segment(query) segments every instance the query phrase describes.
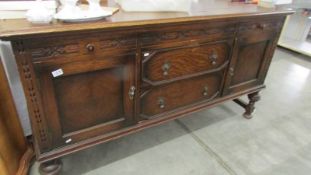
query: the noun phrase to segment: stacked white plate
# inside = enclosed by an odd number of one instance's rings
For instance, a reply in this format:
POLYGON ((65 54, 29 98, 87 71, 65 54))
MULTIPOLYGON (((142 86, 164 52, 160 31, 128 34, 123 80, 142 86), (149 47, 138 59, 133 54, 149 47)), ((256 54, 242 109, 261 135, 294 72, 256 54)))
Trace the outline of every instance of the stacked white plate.
POLYGON ((79 6, 76 7, 71 9, 61 9, 58 13, 54 15, 54 18, 60 20, 64 22, 79 22, 92 21, 99 20, 112 15, 113 13, 113 11, 104 9, 105 8, 93 9, 89 9, 88 5, 83 7, 79 6))

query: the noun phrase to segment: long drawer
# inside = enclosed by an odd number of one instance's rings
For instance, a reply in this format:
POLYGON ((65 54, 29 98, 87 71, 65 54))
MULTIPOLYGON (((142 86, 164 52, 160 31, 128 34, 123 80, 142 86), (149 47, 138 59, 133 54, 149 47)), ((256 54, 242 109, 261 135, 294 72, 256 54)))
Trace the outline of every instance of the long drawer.
POLYGON ((175 47, 155 49, 152 48, 143 50, 142 54, 143 60, 142 65, 142 80, 143 82, 154 86, 172 82, 175 81, 201 75, 221 69, 227 65, 233 41, 231 38, 226 40, 203 43, 196 42, 191 44, 175 47))
POLYGON ((223 76, 223 71, 219 71, 211 74, 204 75, 189 79, 179 81, 150 89, 141 95, 141 111, 140 116, 144 119, 151 119, 156 117, 161 114, 183 107, 201 102, 206 102, 216 98, 219 96, 222 84, 223 76))

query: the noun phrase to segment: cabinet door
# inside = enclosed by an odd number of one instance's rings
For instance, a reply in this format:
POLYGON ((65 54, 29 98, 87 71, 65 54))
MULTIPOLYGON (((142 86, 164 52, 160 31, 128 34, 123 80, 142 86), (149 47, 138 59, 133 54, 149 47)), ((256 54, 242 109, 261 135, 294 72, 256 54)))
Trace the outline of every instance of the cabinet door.
POLYGON ((260 32, 262 33, 257 33, 245 35, 241 36, 236 39, 232 57, 232 60, 228 69, 227 77, 225 85, 224 94, 228 94, 233 93, 252 88, 262 85, 264 81, 271 59, 273 55, 273 51, 275 48, 278 34, 274 32, 260 32))
POLYGON ((38 81, 43 107, 49 130, 53 148, 73 143, 94 137, 104 135, 121 129, 134 123, 133 111, 134 107, 134 81, 135 55, 106 58, 93 58, 87 61, 73 62, 64 64, 42 63, 35 64, 35 71, 38 81))

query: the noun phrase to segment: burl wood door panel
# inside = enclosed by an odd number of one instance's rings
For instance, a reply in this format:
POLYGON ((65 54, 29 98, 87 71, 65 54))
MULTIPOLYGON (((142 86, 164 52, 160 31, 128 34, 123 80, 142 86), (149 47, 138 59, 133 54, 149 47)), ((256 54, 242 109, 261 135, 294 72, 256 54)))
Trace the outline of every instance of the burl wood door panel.
POLYGON ((232 40, 230 41, 224 40, 226 41, 221 41, 215 42, 192 45, 154 50, 150 49, 143 52, 143 81, 150 84, 155 85, 163 83, 168 81, 172 81, 177 80, 186 76, 190 76, 202 74, 206 73, 209 71, 214 70, 223 66, 227 63, 232 44, 232 40))
POLYGON ((134 79, 135 59, 135 55, 124 56, 90 60, 86 62, 82 61, 65 64, 51 64, 48 66, 44 63, 39 63, 35 64, 37 76, 39 77, 40 90, 42 97, 42 101, 52 138, 52 146, 56 147, 81 141, 93 137, 109 133, 126 127, 134 123, 134 114, 133 116, 134 103, 133 99, 129 95, 131 87, 135 85, 134 79), (63 74, 59 74, 59 77, 51 74, 56 71, 62 70, 63 74))
POLYGON ((156 117, 160 114, 177 109, 180 107, 184 107, 195 104, 199 102, 205 102, 209 101, 218 97, 220 93, 223 76, 223 71, 213 73, 193 78, 179 81, 161 86, 156 87, 146 91, 141 96, 141 112, 140 116, 144 119, 150 119, 156 117))

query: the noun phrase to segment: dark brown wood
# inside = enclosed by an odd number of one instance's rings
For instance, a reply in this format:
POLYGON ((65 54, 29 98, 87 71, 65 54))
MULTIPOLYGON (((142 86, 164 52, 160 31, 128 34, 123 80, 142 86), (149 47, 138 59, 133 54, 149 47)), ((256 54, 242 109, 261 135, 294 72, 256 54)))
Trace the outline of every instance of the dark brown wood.
POLYGON ((233 101, 239 105, 244 108, 247 106, 247 103, 244 101, 240 99, 234 99, 233 101))
POLYGON ((88 138, 97 136, 101 133, 108 133, 126 127, 134 122, 133 115, 133 101, 129 95, 131 87, 135 85, 133 81, 134 71, 134 66, 135 57, 132 55, 120 57, 104 58, 94 56, 95 60, 91 61, 84 61, 71 64, 62 64, 50 66, 49 68, 42 68, 40 64, 37 64, 36 76, 40 78, 40 91, 45 109, 46 116, 53 134, 52 139, 51 148, 57 147, 78 142, 88 138), (52 72, 61 69, 64 73, 58 77, 53 77, 52 72), (89 64, 92 66, 87 66, 89 64))
POLYGON ((4 68, 0 58, 0 144, 0 175, 14 175, 12 174, 20 175, 24 175, 28 174, 28 170, 30 166, 31 159, 35 156, 31 145, 27 142, 20 124, 18 116, 9 85, 5 73, 4 68))
POLYGON ((242 115, 247 119, 251 119, 252 117, 252 113, 254 112, 255 108, 255 103, 260 100, 260 97, 259 92, 253 92, 255 93, 248 94, 249 102, 247 105, 246 107, 245 105, 245 113, 242 115))
POLYGON ((162 84, 163 82, 172 81, 185 78, 191 76, 195 76, 209 72, 210 73, 218 70, 222 68, 228 64, 229 54, 231 50, 233 44, 232 40, 226 40, 222 41, 207 43, 202 43, 198 42, 185 46, 169 48, 161 49, 149 49, 144 50, 143 55, 144 59, 142 72, 143 72, 143 81, 148 84, 155 85, 162 84))
POLYGON ((141 116, 145 119, 149 119, 154 116, 177 108, 185 106, 194 104, 198 102, 205 101, 209 101, 217 98, 220 94, 219 90, 221 86, 222 82, 223 72, 216 73, 202 76, 201 76, 181 81, 179 81, 165 85, 156 87, 146 91, 141 96, 141 116))
POLYGON ((96 145, 110 141, 138 132, 147 128, 157 126, 162 124, 185 116, 202 110, 211 108, 215 106, 223 103, 229 100, 235 99, 241 96, 245 95, 264 89, 265 87, 264 85, 260 85, 240 92, 225 96, 216 99, 205 103, 199 103, 195 105, 189 106, 185 108, 179 108, 178 110, 168 113, 161 117, 157 117, 151 120, 145 120, 141 121, 137 124, 117 131, 109 134, 99 136, 95 138, 91 138, 84 141, 78 144, 73 145, 69 145, 65 147, 59 148, 44 154, 40 155, 38 158, 39 161, 44 162, 58 158, 62 157, 62 156, 74 153, 96 145))
POLYGON ((41 175, 59 175, 62 168, 62 164, 61 160, 57 159, 50 161, 40 164, 39 171, 41 175))
POLYGON ((270 20, 259 21, 255 22, 243 23, 239 26, 238 30, 238 36, 235 40, 235 47, 233 51, 232 60, 229 67, 229 76, 227 76, 226 84, 225 85, 224 94, 232 93, 238 91, 242 89, 246 89, 253 86, 263 84, 265 76, 267 71, 266 67, 269 66, 271 60, 273 55, 269 53, 274 52, 275 43, 278 39, 279 34, 283 23, 283 20, 268 19, 270 20), (262 27, 259 26, 266 26, 262 27))
MULTIPOLYGON (((254 22, 256 18, 260 17, 285 16, 294 12, 286 7, 269 8, 271 9, 257 7, 250 4, 246 5, 233 3, 223 3, 223 1, 216 1, 211 4, 210 1, 198 1, 200 2, 194 5, 189 13, 155 13, 128 13, 121 10, 110 18, 96 22, 88 23, 84 23, 68 24, 55 21, 49 25, 36 25, 30 23, 24 19, 10 20, 0 20, 0 39, 8 40, 28 37, 41 37, 47 34, 52 35, 70 33, 79 33, 87 31, 96 31, 119 28, 125 28, 142 27, 155 25, 158 27, 162 27, 168 24, 177 23, 190 23, 195 22, 210 21, 213 26, 212 20, 225 20, 223 21, 247 18, 252 18, 254 22)), ((110 0, 108 1, 114 2, 114 0, 110 0)))
MULTIPOLYGON (((265 87, 264 82, 283 23, 287 14, 292 11, 280 10, 264 10, 260 8, 250 9, 245 13, 243 9, 239 13, 229 10, 230 15, 216 15, 219 10, 194 12, 190 15, 175 13, 170 17, 161 13, 149 13, 141 20, 141 14, 120 12, 106 21, 78 24, 64 24, 56 22, 47 26, 35 26, 19 21, 8 21, 6 26, 0 34, 0 38, 12 41, 14 51, 25 93, 31 119, 37 157, 42 164, 41 171, 55 173, 60 170, 59 162, 53 160, 68 154, 136 132, 183 116, 200 110, 206 109, 229 100, 233 100, 243 95, 248 95, 251 102, 247 104, 234 100, 246 108, 245 117, 249 118, 254 109, 255 103, 258 99, 258 92, 265 87), (15 31, 9 31, 11 25, 16 23, 20 24, 15 31)), ((202 7, 207 4, 201 2, 202 7)))

